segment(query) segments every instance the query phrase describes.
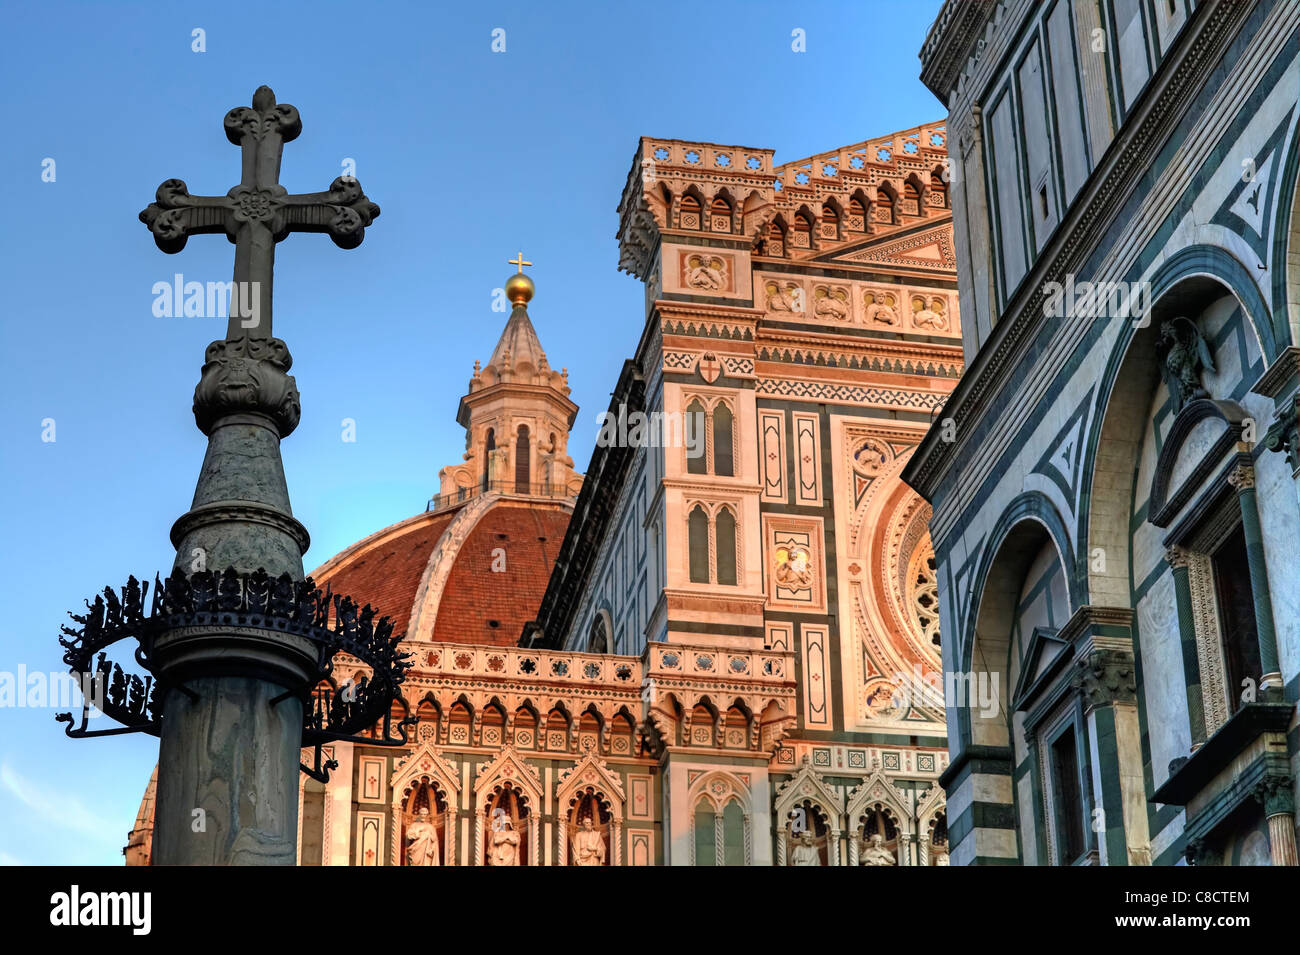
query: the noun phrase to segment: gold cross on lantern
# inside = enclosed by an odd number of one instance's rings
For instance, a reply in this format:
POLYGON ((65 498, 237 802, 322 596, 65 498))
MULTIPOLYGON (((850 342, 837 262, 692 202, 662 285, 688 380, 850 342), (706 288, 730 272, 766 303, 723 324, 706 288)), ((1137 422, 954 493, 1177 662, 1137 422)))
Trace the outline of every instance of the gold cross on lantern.
POLYGON ((517 253, 517 258, 514 260, 508 260, 508 264, 514 264, 518 266, 518 274, 523 274, 523 266, 531 266, 533 263, 524 260, 521 251, 517 253))

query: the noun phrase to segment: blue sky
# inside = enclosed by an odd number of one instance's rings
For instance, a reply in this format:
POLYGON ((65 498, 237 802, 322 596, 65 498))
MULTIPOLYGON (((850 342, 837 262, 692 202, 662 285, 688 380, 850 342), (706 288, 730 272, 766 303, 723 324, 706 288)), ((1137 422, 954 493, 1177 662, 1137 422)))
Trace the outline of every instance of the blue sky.
MULTIPOLYGON (((939 119, 943 107, 920 83, 918 53, 941 0, 862 0, 795 4, 786 2, 433 4, 49 3, 8 6, 0 91, 8 121, 0 162, 12 212, 0 258, 8 297, 0 362, 0 459, 7 502, 0 520, 0 575, 5 611, 0 624, 0 673, 60 671, 56 633, 66 611, 100 588, 170 568, 169 527, 188 508, 205 447, 189 409, 205 346, 224 335, 224 318, 155 318, 152 287, 177 273, 201 282, 230 279, 233 248, 220 236, 196 236, 178 256, 162 255, 137 217, 164 178, 183 178, 194 194, 221 195, 239 179, 239 151, 225 140, 221 118, 265 82, 302 113, 304 132, 285 149, 281 180, 292 193, 324 190, 351 157, 359 180, 383 211, 358 250, 343 253, 324 236, 294 235, 277 248, 274 331, 290 345, 304 416, 282 449, 295 513, 312 532, 308 570, 360 537, 424 509, 442 466, 460 461, 465 435, 453 419, 476 358, 487 360, 505 318, 490 306, 522 248, 538 290, 529 311, 554 367, 566 366, 580 412, 570 447, 583 468, 619 369, 635 346, 644 319, 641 283, 617 271, 616 207, 641 134, 775 149, 779 163, 939 119), (356 421, 356 442, 342 441, 342 419, 356 421), (506 52, 491 52, 495 28, 505 29, 506 52), (795 28, 806 32, 806 53, 790 49, 795 28), (195 28, 205 30, 206 52, 192 51, 195 28), (41 181, 46 158, 54 160, 54 182, 41 181)), ((135 735, 83 741, 66 740, 49 707, 0 708, 0 863, 116 864, 157 752, 156 739, 135 735)))

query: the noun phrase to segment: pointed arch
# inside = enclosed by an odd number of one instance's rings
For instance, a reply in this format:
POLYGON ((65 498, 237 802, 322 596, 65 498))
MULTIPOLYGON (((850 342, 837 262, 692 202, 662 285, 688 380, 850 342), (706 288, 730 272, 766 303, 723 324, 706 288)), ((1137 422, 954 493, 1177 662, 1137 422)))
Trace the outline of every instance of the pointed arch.
POLYGON ((777 865, 786 865, 790 837, 800 836, 805 832, 812 832, 821 845, 825 863, 830 866, 839 865, 839 843, 842 830, 844 809, 843 798, 827 785, 806 757, 794 776, 779 787, 776 794, 774 813, 777 824, 777 865))
POLYGON ((846 809, 847 826, 849 831, 849 865, 858 865, 860 847, 866 838, 878 833, 868 833, 865 828, 874 823, 877 829, 885 829, 881 836, 887 836, 886 819, 895 830, 897 864, 903 866, 912 863, 906 847, 910 844, 913 825, 911 810, 893 783, 880 770, 876 770, 850 793, 846 809))
POLYGON ((738 581, 737 519, 734 511, 730 505, 723 505, 718 509, 714 524, 715 540, 715 559, 717 571, 717 583, 721 585, 736 585, 738 581))
POLYGON ((705 199, 696 186, 691 185, 682 193, 678 201, 678 223, 677 227, 683 230, 702 230, 704 221, 705 199))
POLYGON ((720 770, 703 774, 694 780, 688 790, 686 802, 690 820, 689 844, 691 851, 690 864, 707 866, 732 864, 749 865, 753 864, 753 808, 749 784, 732 773, 720 770))
POLYGON ((734 415, 728 403, 720 399, 713 408, 711 441, 714 473, 723 476, 734 476, 734 446, 735 442, 734 425, 734 415))
POLYGON ((870 202, 863 190, 859 188, 854 191, 850 197, 845 221, 847 231, 858 234, 864 234, 869 231, 870 223, 869 215, 870 209, 870 202))
POLYGON ((585 811, 589 816, 594 813, 599 816, 599 827, 606 839, 606 864, 617 866, 622 862, 622 827, 625 816, 625 793, 618 777, 596 753, 589 753, 571 767, 560 774, 557 787, 557 804, 560 808, 560 824, 557 828, 559 841, 557 857, 560 865, 568 865, 570 844, 581 824, 581 814, 585 811))
POLYGON ((520 847, 524 865, 538 865, 540 814, 543 804, 541 779, 536 770, 524 761, 513 747, 506 746, 494 759, 480 767, 473 789, 475 805, 480 808, 475 814, 475 842, 474 865, 487 864, 487 849, 486 834, 492 831, 493 819, 499 819, 502 826, 508 818, 511 828, 518 832, 521 827, 527 831, 520 834, 520 847), (498 808, 502 812, 493 815, 498 808))
POLYGON ((823 241, 836 242, 842 237, 842 230, 843 210, 839 203, 833 196, 823 202, 820 219, 820 237, 823 241))
POLYGON ((418 746, 404 759, 399 761, 390 779, 391 804, 390 821, 390 865, 402 865, 405 861, 403 849, 405 828, 416 807, 421 788, 432 795, 434 805, 429 807, 435 829, 440 833, 441 865, 456 865, 456 848, 457 810, 460 788, 459 776, 454 767, 438 754, 430 740, 418 746))

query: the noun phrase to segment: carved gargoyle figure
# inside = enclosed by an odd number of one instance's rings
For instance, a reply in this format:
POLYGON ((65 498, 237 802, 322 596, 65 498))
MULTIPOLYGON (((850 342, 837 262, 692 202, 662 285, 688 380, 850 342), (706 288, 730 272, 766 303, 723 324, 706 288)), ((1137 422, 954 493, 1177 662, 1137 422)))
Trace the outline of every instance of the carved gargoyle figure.
POLYGON ((1165 321, 1161 326, 1157 352, 1162 377, 1167 385, 1176 415, 1189 401, 1209 397, 1200 379, 1203 373, 1216 371, 1208 345, 1195 324, 1188 318, 1180 316, 1165 321))

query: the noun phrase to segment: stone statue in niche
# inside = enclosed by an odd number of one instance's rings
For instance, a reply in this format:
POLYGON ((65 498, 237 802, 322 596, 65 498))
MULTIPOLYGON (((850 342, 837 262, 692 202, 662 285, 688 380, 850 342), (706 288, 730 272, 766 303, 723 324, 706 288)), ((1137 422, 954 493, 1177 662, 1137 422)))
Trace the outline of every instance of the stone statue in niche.
POLYGON ((861 859, 861 866, 894 866, 897 862, 893 853, 884 846, 884 837, 879 833, 874 833, 871 837, 871 845, 864 850, 861 859))
POLYGON ((692 255, 687 260, 687 265, 685 275, 685 282, 690 287, 708 291, 724 289, 725 283, 725 264, 721 258, 692 255))
POLYGON ((791 845, 790 860, 790 866, 821 866, 820 854, 811 831, 806 831, 791 845))
POLYGON ((876 325, 896 326, 898 322, 898 316, 895 309, 896 297, 890 293, 867 291, 864 296, 864 303, 866 307, 866 316, 868 323, 876 325))
POLYGON ((592 819, 589 815, 582 820, 579 831, 574 836, 572 842, 575 863, 580 866, 600 866, 605 864, 606 851, 603 836, 594 828, 592 819))
POLYGON ((938 849, 934 858, 934 866, 950 866, 949 855, 945 848, 938 849))
POLYGON ((1161 375, 1168 389, 1176 414, 1191 400, 1210 397, 1202 384, 1201 377, 1204 372, 1214 373, 1216 369, 1207 343, 1197 327, 1190 319, 1180 316, 1164 321, 1161 326, 1157 352, 1161 375))
POLYGON ((494 822, 488 864, 495 866, 517 866, 518 860, 519 834, 514 831, 512 821, 506 816, 501 816, 499 822, 494 822))
POLYGON ((436 829, 429 820, 429 811, 427 807, 421 807, 418 811, 416 820, 408 826, 406 833, 406 865, 411 866, 436 866, 440 865, 436 829))

